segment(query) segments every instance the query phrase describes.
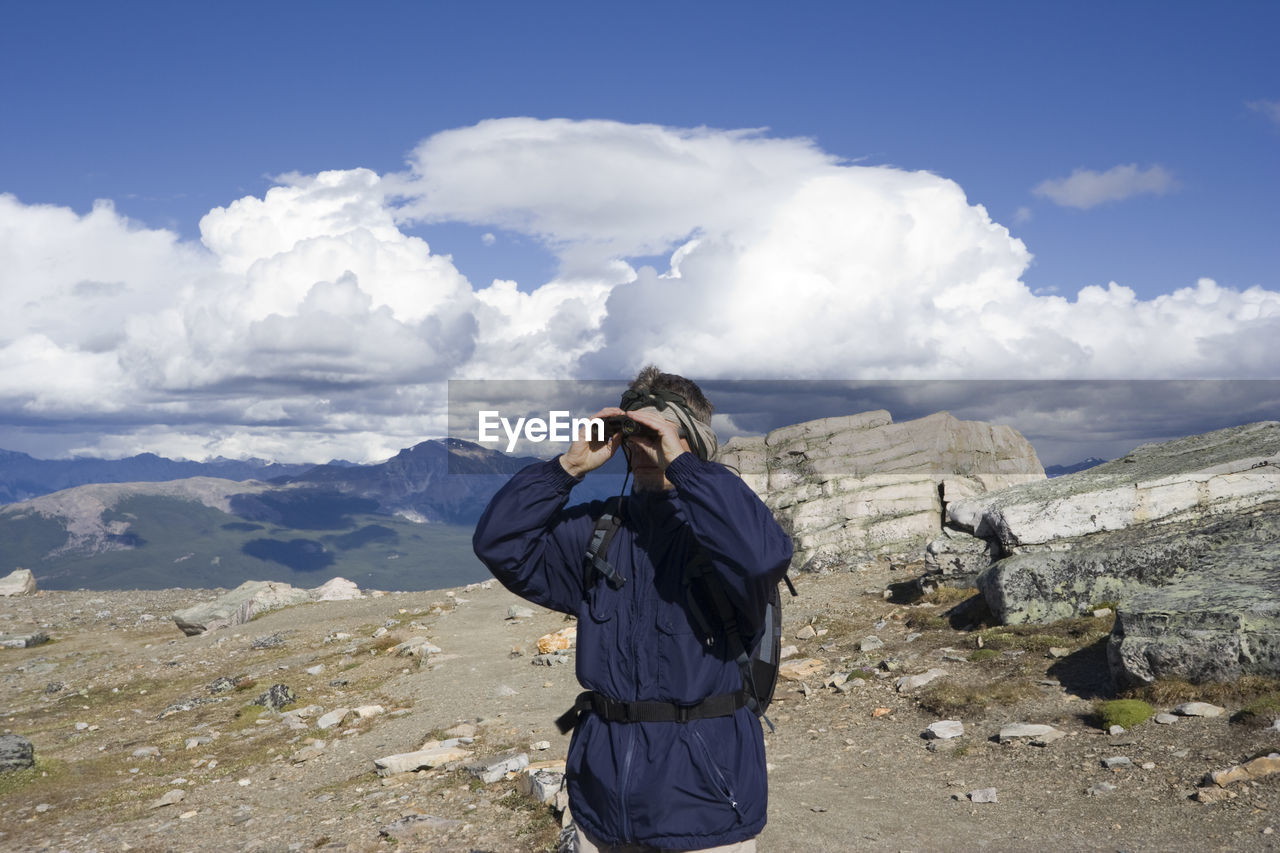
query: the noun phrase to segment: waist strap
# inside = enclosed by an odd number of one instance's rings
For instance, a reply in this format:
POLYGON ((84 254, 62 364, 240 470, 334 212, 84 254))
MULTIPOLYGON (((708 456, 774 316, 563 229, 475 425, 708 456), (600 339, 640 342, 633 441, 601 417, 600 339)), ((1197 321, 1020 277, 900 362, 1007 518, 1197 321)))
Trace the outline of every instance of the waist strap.
POLYGON ((585 691, 578 696, 572 708, 555 721, 559 730, 563 735, 574 728, 581 713, 590 710, 605 720, 613 722, 669 722, 684 723, 692 720, 733 715, 740 708, 747 704, 746 691, 740 690, 733 693, 716 695, 691 705, 660 701, 645 701, 627 702, 616 700, 594 691, 585 691))

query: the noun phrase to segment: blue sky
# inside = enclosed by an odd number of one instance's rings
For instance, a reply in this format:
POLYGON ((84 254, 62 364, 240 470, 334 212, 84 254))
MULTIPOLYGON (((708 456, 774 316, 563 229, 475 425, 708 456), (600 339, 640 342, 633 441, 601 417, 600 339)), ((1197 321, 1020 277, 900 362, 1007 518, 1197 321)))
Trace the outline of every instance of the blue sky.
POLYGON ((0 324, 12 376, 0 388, 0 445, 47 454, 156 452, 375 457, 439 426, 443 379, 523 370, 536 376, 625 375, 642 358, 723 378, 1275 378, 1280 256, 1280 66, 1274 51, 1277 3, 523 3, 7 4, 0 17, 0 193, 12 194, 0 239, 0 294, 9 320, 0 324), (342 237, 319 204, 339 192, 378 245, 368 259, 299 254, 301 243, 342 237), (674 350, 649 306, 683 299, 704 316, 729 303, 745 312, 714 323, 675 324, 685 348, 674 350), (802 293, 826 326, 774 305, 802 293), (693 238, 680 288, 672 288, 673 254, 693 238), (799 343, 754 362, 765 334, 799 343), (403 294, 414 272, 434 276, 431 294, 403 294), (1046 325, 1015 340, 1000 335, 1038 316, 1046 325), (244 311, 199 324, 246 292, 244 311), (219 207, 221 238, 202 230, 202 217, 219 207), (827 341, 880 337, 874 351, 827 341), (391 275, 388 259, 418 252, 412 265, 391 275), (85 296, 115 299, 112 310, 94 310, 85 296), (340 354, 332 342, 348 334, 362 339, 340 354), (515 295, 490 288, 493 278, 514 281, 515 295), (273 257, 287 280, 260 272, 273 257), (66 267, 44 278, 51 253, 66 267), (634 155, 629 174, 607 165, 634 155), (268 221, 280 239, 258 239, 268 221))

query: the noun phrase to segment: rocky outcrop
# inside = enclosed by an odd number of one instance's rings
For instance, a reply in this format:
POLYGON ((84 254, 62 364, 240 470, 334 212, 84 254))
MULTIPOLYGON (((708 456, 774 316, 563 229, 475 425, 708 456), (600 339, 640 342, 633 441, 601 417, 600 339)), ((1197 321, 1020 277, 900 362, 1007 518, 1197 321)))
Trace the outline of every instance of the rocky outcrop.
POLYGON ((0 595, 4 597, 35 594, 37 590, 36 582, 31 570, 20 568, 0 579, 0 595))
POLYGON ((737 469, 791 532, 797 550, 794 565, 804 570, 854 567, 880 555, 917 555, 923 546, 941 533, 944 507, 950 502, 1014 484, 1044 480, 1043 470, 1030 443, 1011 427, 959 420, 945 412, 895 425, 886 410, 822 419, 774 430, 763 437, 731 439, 722 449, 719 460, 737 469))
MULTIPOLYGON (((955 554, 976 555, 983 542, 993 562, 976 579, 992 612, 1004 623, 1048 622, 1088 612, 1103 602, 1117 603, 1117 621, 1108 652, 1114 678, 1120 683, 1144 683, 1160 677, 1180 677, 1194 681, 1225 680, 1251 673, 1280 674, 1280 523, 1280 422, 1262 422, 1138 448, 1126 457, 1077 474, 959 501, 947 508, 949 523, 976 536, 971 542, 958 535, 938 549, 940 560, 955 554)), ((975 555, 967 566, 970 570, 983 559, 975 555)))

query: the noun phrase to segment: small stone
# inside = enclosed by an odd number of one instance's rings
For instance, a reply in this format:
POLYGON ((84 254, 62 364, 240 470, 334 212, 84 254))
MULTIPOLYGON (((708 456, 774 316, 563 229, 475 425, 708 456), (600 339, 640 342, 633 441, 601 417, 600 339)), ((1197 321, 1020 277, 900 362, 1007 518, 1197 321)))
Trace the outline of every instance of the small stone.
POLYGON ((1111 736, 1125 735, 1126 731, 1123 726, 1117 725, 1110 726, 1108 731, 1111 736))
POLYGON ((809 658, 783 663, 779 669, 779 677, 790 681, 802 681, 815 675, 824 669, 825 665, 820 659, 809 658))
POLYGON ((249 787, 252 783, 251 779, 247 778, 242 778, 237 781, 237 784, 241 787, 249 787))
POLYGON ((1100 619, 1108 618, 1115 614, 1111 608, 1099 608, 1092 611, 1092 617, 1100 619))
POLYGON ((435 831, 463 826, 463 821, 443 818, 431 815, 417 813, 406 815, 378 830, 382 836, 400 841, 412 839, 425 831, 435 831))
POLYGON ((154 746, 145 746, 137 749, 133 751, 132 756, 134 758, 146 758, 151 757, 156 758, 160 757, 161 753, 159 748, 154 746))
POLYGON ((915 675, 899 678, 896 683, 896 689, 900 692, 910 692, 928 684, 940 677, 947 675, 946 670, 934 668, 923 673, 915 675))
POLYGON ((507 685, 499 685, 494 691, 494 697, 499 698, 508 697, 518 695, 518 691, 507 685))
POLYGON ((780 660, 784 660, 796 656, 799 652, 798 647, 794 645, 785 645, 780 650, 780 660))
POLYGON ((884 647, 884 642, 878 637, 873 635, 865 637, 860 640, 859 647, 860 651, 867 652, 878 650, 884 647))
POLYGON ((1060 647, 1050 647, 1048 653, 1051 658, 1065 658, 1071 654, 1071 649, 1060 647))
POLYGON ((89 728, 89 724, 84 722, 77 722, 74 727, 76 731, 84 731, 89 728))
POLYGON ((1213 717, 1221 716, 1226 709, 1209 703, 1201 702, 1188 702, 1179 705, 1173 709, 1173 713, 1182 716, 1213 717))
POLYGON ((933 739, 949 739, 959 737, 964 735, 964 727, 962 722, 958 720, 942 720, 932 724, 925 730, 925 737, 933 739))
POLYGON ((1133 766, 1131 759, 1124 756, 1113 756, 1102 760, 1103 766, 1109 769, 1129 768, 1133 766))
POLYGON ((999 731, 999 741, 1003 743, 1012 740, 1025 738, 1040 740, 1044 742, 1051 742, 1065 735, 1065 733, 1049 725, 1039 724, 1016 723, 1004 726, 999 731))
POLYGON ((327 729, 335 727, 342 724, 351 713, 350 709, 346 708, 338 708, 319 717, 316 722, 316 726, 321 729, 327 729))
POLYGON ((997 803, 997 789, 993 787, 988 788, 976 789, 968 793, 968 795, 971 801, 975 803, 997 803))
POLYGON ((568 664, 573 660, 567 655, 559 653, 553 653, 551 654, 539 654, 534 656, 530 661, 532 665, 545 666, 552 666, 568 664))
POLYGON ((186 791, 182 789, 174 789, 167 792, 159 798, 151 803, 149 808, 154 809, 176 804, 185 799, 186 795, 186 791))
POLYGON ((1087 789, 1086 794, 1091 797, 1104 796, 1113 792, 1118 789, 1116 785, 1108 782, 1099 782, 1087 789))
POLYGON ((507 619, 517 619, 530 618, 534 615, 534 611, 530 608, 525 606, 512 604, 508 609, 507 619))
POLYGON ((892 709, 887 707, 878 707, 873 710, 871 716, 874 718, 878 718, 886 716, 892 713, 892 709))
POLYGON ((324 670, 324 664, 320 664, 308 668, 304 670, 306 674, 315 676, 321 674, 324 670))
POLYGON ((556 632, 542 636, 538 639, 536 644, 540 654, 549 654, 554 652, 568 650, 576 646, 577 625, 571 625, 556 632))
POLYGON ((795 634, 795 639, 804 640, 810 639, 816 636, 816 631, 812 625, 806 625, 795 634))
POLYGON ((1154 720, 1157 723, 1163 725, 1172 725, 1177 723, 1179 718, 1176 715, 1164 712, 1162 712, 1155 715, 1154 720))
POLYGON ((1211 804, 1223 802, 1230 799, 1232 796, 1231 792, 1221 788, 1212 788, 1206 787, 1197 789, 1195 796, 1196 801, 1205 804, 1211 804))
POLYGON ((504 778, 507 773, 521 770, 529 766, 529 761, 526 753, 511 753, 468 764, 465 769, 473 776, 479 779, 486 784, 494 783, 504 778))
POLYGON ((550 749, 551 745, 549 741, 545 740, 541 740, 532 744, 531 748, 536 751, 544 751, 550 749))
POLYGON ((1153 762, 1148 761, 1143 763, 1140 768, 1146 771, 1150 771, 1155 769, 1157 765, 1153 762))
POLYGON ((366 705, 355 708, 354 712, 359 719, 367 719, 381 715, 385 712, 384 706, 375 704, 373 705, 366 705))

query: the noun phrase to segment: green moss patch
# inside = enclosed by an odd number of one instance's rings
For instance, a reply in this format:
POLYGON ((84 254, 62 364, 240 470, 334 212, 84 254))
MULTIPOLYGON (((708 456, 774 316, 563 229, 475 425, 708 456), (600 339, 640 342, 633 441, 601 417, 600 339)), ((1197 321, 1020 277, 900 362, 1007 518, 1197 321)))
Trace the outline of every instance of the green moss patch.
POLYGON ((1149 719, 1155 712, 1154 707, 1147 702, 1135 699, 1119 699, 1095 703, 1095 714, 1100 723, 1102 728, 1108 730, 1113 726, 1117 725, 1125 729, 1132 729, 1149 719))

